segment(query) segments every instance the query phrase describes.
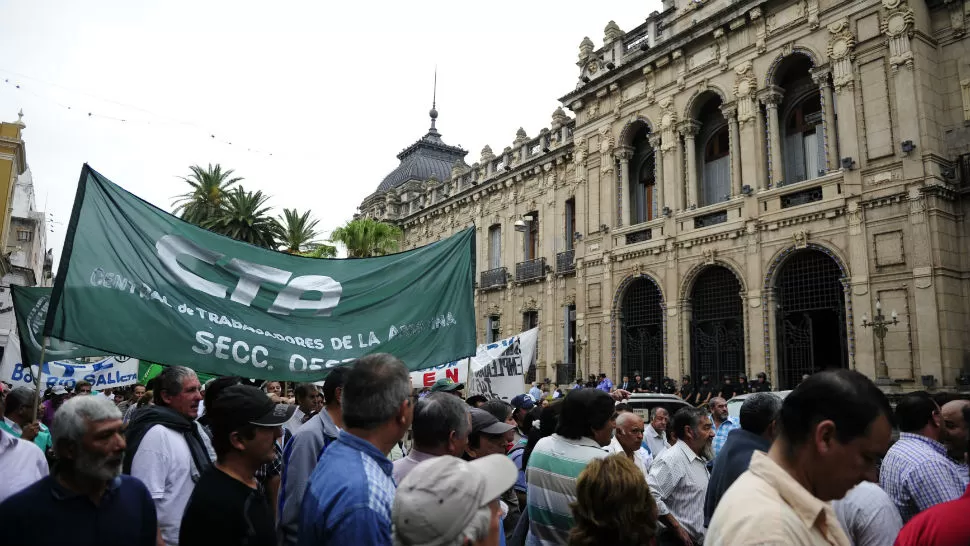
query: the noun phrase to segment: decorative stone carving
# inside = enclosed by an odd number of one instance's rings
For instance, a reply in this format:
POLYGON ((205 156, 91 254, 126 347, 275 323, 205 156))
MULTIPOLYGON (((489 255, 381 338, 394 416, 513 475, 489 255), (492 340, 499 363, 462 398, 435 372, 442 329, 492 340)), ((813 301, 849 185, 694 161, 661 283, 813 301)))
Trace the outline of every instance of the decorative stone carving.
POLYGON ((727 36, 722 27, 715 30, 714 35, 716 45, 719 68, 723 71, 728 70, 728 55, 727 36))
POLYGON ((861 228, 863 220, 863 210, 858 201, 852 201, 847 204, 847 216, 850 235, 857 235, 861 234, 861 228))
POLYGON ((736 81, 734 89, 734 94, 737 99, 738 113, 738 120, 741 125, 754 121, 756 114, 754 107, 754 98, 757 87, 757 80, 754 74, 753 65, 752 61, 747 61, 735 67, 736 81))
POLYGON ((540 310, 540 306, 535 298, 530 297, 525 299, 520 309, 521 313, 531 312, 540 310))
POLYGON ((587 120, 593 119, 599 116, 599 100, 592 100, 587 109, 587 120))
POLYGON ((496 304, 492 304, 487 307, 483 316, 487 317, 494 316, 501 316, 502 312, 500 306, 496 304))
POLYGON ((954 37, 961 37, 965 32, 965 2, 962 0, 947 0, 949 10, 951 25, 951 29, 954 37))
POLYGON ((926 202, 925 197, 921 194, 917 191, 912 193, 909 198, 910 210, 910 222, 915 225, 925 223, 925 216, 926 202))
POLYGON ((495 155, 489 145, 485 145, 481 151, 480 164, 487 166, 488 162, 489 162, 495 159, 495 155))
POLYGON ((574 151, 576 162, 584 166, 587 158, 588 152, 587 142, 585 137, 580 137, 575 140, 575 146, 574 151))
POLYGON ((663 143, 662 151, 667 152, 673 150, 676 145, 676 136, 677 114, 673 107, 673 100, 670 96, 660 101, 661 111, 661 117, 660 122, 662 145, 663 143))
POLYGON ((704 264, 711 265, 715 263, 717 252, 715 249, 710 248, 706 249, 702 252, 704 264))
POLYGON ((686 87, 686 83, 687 63, 683 55, 683 51, 678 49, 671 54, 674 61, 678 66, 677 75, 677 85, 680 90, 684 90, 686 87))
POLYGON ((687 70, 692 71, 713 62, 717 59, 718 54, 716 45, 712 45, 698 51, 687 58, 687 70))
POLYGON ((564 306, 575 305, 576 301, 576 296, 575 292, 569 292, 564 296, 563 301, 564 306))
POLYGON ((809 25, 812 30, 816 30, 820 27, 819 14, 819 0, 808 0, 807 5, 807 18, 809 25))
POLYGON ((592 55, 594 49, 594 45, 589 37, 584 37, 579 46, 579 64, 584 65, 586 60, 592 55))
POLYGON ((600 153, 605 156, 609 155, 615 146, 615 139, 612 135, 611 128, 607 125, 605 125, 599 129, 600 145, 600 153))
POLYGON ((827 27, 831 35, 827 50, 832 66, 833 83, 837 93, 841 93, 846 86, 851 90, 853 83, 852 64, 856 42, 855 38, 851 31, 849 20, 845 18, 831 24, 827 27))
POLYGON ((793 233, 793 242, 796 249, 803 249, 807 247, 808 235, 808 230, 799 230, 793 233))
POLYGON ((756 45, 758 53, 762 54, 766 52, 766 38, 767 32, 766 23, 762 15, 763 15, 762 11, 760 7, 754 7, 749 13, 750 17, 756 28, 756 45))
MULTIPOLYGON (((650 145, 653 150, 658 151, 662 150, 662 139, 660 134, 656 133, 650 133, 648 136, 648 140, 650 145)), ((662 168, 658 163, 657 168, 662 168)))
POLYGON ((902 66, 913 70, 913 56, 910 40, 913 34, 914 12, 898 0, 884 0, 883 4, 894 3, 896 7, 891 9, 883 21, 882 30, 889 37, 890 59, 890 65, 894 73, 902 66))
POLYGON ((624 33, 617 24, 616 22, 611 20, 606 26, 604 32, 604 45, 608 45, 617 40, 621 39, 624 35, 624 33))
POLYGON ((551 128, 553 131, 557 131, 569 122, 569 117, 565 113, 562 107, 557 107, 552 116, 551 128))
POLYGON ((513 146, 518 146, 528 141, 529 139, 526 132, 521 126, 516 132, 516 136, 513 142, 513 146))
POLYGON ((645 77, 645 94, 646 104, 649 105, 653 104, 655 100, 655 73, 652 66, 649 65, 643 68, 643 73, 645 77))

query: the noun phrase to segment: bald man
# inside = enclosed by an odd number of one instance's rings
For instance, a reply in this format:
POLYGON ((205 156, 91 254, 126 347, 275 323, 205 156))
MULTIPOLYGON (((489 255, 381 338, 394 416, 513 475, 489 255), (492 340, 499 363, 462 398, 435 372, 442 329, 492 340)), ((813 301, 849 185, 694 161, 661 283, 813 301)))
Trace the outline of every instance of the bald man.
POLYGON ((967 451, 968 424, 963 417, 963 408, 970 406, 970 400, 955 400, 942 405, 941 412, 943 420, 942 443, 946 446, 948 456, 953 460, 961 464, 966 472, 966 465, 965 458, 967 451))
POLYGON ((614 454, 621 454, 631 459, 643 473, 645 479, 653 460, 651 455, 641 445, 643 440, 644 424, 643 418, 634 413, 626 411, 620 413, 616 419, 616 433, 609 447, 614 454))

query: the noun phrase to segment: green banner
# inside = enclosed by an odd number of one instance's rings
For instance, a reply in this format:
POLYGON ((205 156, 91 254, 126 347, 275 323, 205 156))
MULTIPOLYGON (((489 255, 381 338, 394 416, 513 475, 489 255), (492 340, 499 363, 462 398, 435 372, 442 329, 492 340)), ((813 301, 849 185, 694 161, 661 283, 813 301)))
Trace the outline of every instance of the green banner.
MULTIPOLYGON (((144 362, 139 362, 138 378, 138 382, 143 385, 147 385, 148 381, 159 375, 165 368, 165 366, 159 364, 144 362)), ((209 380, 214 378, 217 376, 203 373, 198 373, 198 380, 203 384, 209 380)))
POLYGON ((149 361, 184 365, 203 372, 278 380, 311 381, 323 379, 331 368, 370 353, 391 352, 415 370, 473 355, 476 349, 474 314, 474 229, 469 229, 427 246, 397 254, 365 259, 329 260, 303 257, 262 249, 221 236, 185 222, 133 196, 85 165, 82 172, 44 331, 50 336, 149 361))
POLYGON ((21 350, 21 362, 33 365, 40 363, 43 354, 43 362, 64 361, 85 357, 99 357, 106 356, 104 351, 53 338, 47 340, 47 351, 42 351, 44 330, 52 288, 47 287, 24 287, 15 285, 10 287, 12 296, 21 350))

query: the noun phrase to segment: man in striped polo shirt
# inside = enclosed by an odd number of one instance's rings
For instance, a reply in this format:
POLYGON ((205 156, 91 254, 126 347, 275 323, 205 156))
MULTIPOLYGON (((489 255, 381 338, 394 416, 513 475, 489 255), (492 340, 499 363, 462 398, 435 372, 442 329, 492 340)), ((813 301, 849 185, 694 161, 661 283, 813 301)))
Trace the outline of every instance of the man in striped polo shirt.
POLYGON ((595 389, 577 389, 564 399, 556 433, 539 441, 530 457, 527 472, 527 508, 530 521, 528 544, 561 545, 567 544, 569 532, 574 523, 569 505, 576 500, 576 480, 590 460, 608 457, 610 453, 605 447, 610 444, 615 423, 614 401, 610 395, 603 391, 595 389))

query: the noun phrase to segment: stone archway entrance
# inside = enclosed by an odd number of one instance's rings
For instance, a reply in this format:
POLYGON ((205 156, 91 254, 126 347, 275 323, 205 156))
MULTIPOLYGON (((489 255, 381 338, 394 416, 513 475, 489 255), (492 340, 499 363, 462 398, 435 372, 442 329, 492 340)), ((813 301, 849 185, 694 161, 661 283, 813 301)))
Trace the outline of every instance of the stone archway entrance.
POLYGON ((712 385, 719 384, 724 375, 731 375, 735 382, 738 375, 745 372, 744 327, 741 284, 733 272, 722 266, 711 266, 700 272, 691 292, 691 376, 695 382, 700 383, 702 376, 709 376, 712 385))
POLYGON ((845 295, 841 281, 843 274, 837 262, 823 252, 812 249, 804 249, 793 252, 781 266, 775 282, 777 332, 776 336, 779 356, 778 389, 793 389, 804 375, 830 368, 844 368, 848 366, 845 295))
POLYGON ((659 385, 664 373, 663 316, 662 295, 657 285, 649 278, 641 277, 631 282, 624 294, 621 308, 620 329, 622 349, 621 372, 620 377, 628 376, 632 379, 634 374, 638 372, 645 377, 650 376, 654 378, 655 383, 659 385))

